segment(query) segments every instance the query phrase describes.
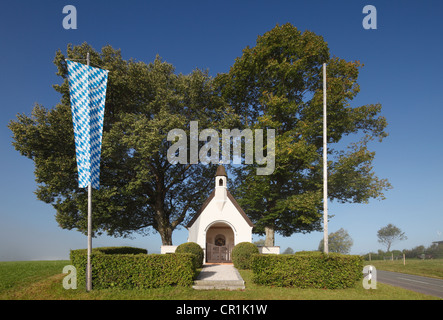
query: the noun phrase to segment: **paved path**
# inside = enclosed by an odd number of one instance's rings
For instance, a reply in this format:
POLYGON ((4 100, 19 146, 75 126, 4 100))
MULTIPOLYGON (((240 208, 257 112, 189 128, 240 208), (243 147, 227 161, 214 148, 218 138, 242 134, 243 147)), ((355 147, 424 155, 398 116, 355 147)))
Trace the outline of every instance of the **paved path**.
POLYGON ((443 279, 438 279, 426 277, 407 274, 387 271, 377 269, 376 273, 377 281, 391 285, 396 286, 403 287, 403 288, 422 293, 443 298, 443 279))
POLYGON ((193 289, 225 289, 232 290, 243 289, 245 288, 243 279, 237 270, 232 264, 208 264, 204 265, 194 284, 193 289))

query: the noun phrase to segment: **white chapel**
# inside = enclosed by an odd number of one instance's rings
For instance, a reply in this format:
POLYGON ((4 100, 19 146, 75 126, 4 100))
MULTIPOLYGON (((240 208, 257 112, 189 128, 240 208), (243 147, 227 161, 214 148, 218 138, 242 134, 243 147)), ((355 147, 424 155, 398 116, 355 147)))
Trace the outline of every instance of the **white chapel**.
MULTIPOLYGON (((198 211, 186 226, 188 230, 188 242, 195 242, 201 246, 205 255, 204 262, 211 263, 232 262, 231 255, 233 247, 237 244, 243 242, 252 242, 252 230, 254 225, 227 188, 227 174, 223 165, 219 165, 215 175, 215 188, 198 211)), ((272 247, 266 247, 258 246, 259 252, 265 254, 280 254, 280 247, 276 246, 272 247)), ((176 246, 163 245, 161 248, 161 254, 171 253, 175 252, 176 246)))
POLYGON ((254 226, 252 222, 245 213, 231 194, 227 188, 227 176, 226 171, 223 165, 219 165, 215 175, 215 188, 199 210, 185 228, 189 230, 188 242, 196 242, 203 248, 205 255, 205 262, 230 262, 232 249, 237 244, 241 242, 252 242, 252 230, 254 226))

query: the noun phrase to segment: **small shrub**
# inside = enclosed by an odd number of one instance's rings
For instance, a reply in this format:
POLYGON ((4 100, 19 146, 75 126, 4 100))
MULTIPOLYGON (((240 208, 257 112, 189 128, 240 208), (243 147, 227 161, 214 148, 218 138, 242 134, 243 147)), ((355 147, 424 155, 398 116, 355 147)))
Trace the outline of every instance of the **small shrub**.
POLYGON ((188 242, 182 244, 177 247, 175 253, 190 253, 194 255, 195 255, 194 262, 195 269, 196 268, 201 268, 203 265, 204 253, 202 248, 197 243, 193 242, 188 242))
POLYGON ((252 258, 254 254, 259 254, 259 250, 258 249, 253 243, 247 242, 241 242, 234 247, 232 251, 232 260, 234 264, 235 267, 239 269, 249 269, 251 268, 251 264, 252 258))

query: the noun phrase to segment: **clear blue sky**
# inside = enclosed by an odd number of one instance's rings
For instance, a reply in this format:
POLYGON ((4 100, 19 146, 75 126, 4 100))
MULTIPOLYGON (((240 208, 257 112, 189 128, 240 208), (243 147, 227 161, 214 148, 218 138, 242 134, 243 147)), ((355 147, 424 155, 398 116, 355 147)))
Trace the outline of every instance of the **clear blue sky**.
MULTIPOLYGON (((86 248, 87 238, 79 233, 58 228, 53 207, 36 199, 33 162, 15 152, 7 123, 19 113, 29 113, 36 102, 49 108, 58 103, 61 97, 51 86, 61 81, 52 62, 57 48, 65 52, 68 43, 77 44, 88 42, 97 50, 108 44, 121 49, 125 59, 133 58, 146 62, 152 61, 157 54, 176 67, 176 72, 189 73, 195 68, 209 69, 211 75, 227 71, 246 45, 255 45, 256 37, 270 30, 277 24, 291 23, 301 30, 311 30, 325 38, 333 55, 349 60, 361 60, 365 65, 359 76, 360 91, 352 106, 380 102, 383 106, 383 114, 387 119, 389 136, 382 144, 374 143, 371 149, 376 151, 375 170, 379 177, 388 178, 394 188, 386 193, 387 200, 355 205, 330 203, 330 214, 334 215, 329 224, 329 231, 345 228, 354 240, 352 253, 359 254, 384 248, 377 242, 376 231, 391 222, 406 232, 408 240, 395 244, 392 249, 411 248, 421 244, 427 246, 436 240, 443 240, 443 198, 443 125, 443 20, 441 16, 443 5, 442 1, 377 0, 307 1, 192 1, 188 0, 176 1, 17 1, 4 3, 0 12, 0 137, 2 173, 0 183, 0 260, 68 259, 69 249, 86 248), (67 4, 75 5, 78 15, 77 30, 64 30, 62 8, 67 4), (377 30, 364 30, 362 8, 369 3, 377 8, 377 30)), ((151 252, 158 252, 161 243, 159 234, 153 233, 148 236, 129 239, 102 237, 93 240, 93 246, 130 245, 146 248, 151 252)), ((290 247, 296 251, 316 249, 323 233, 318 232, 305 235, 298 234, 288 238, 276 236, 276 243, 283 249, 290 247)), ((187 231, 183 228, 173 233, 174 245, 186 241, 187 231)))

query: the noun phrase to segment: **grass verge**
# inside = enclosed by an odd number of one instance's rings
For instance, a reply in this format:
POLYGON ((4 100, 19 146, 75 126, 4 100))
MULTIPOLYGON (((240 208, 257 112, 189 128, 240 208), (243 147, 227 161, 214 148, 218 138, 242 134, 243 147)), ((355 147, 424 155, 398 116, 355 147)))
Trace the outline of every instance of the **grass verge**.
POLYGON ((323 289, 308 289, 286 288, 256 285, 252 281, 252 272, 248 270, 239 270, 246 284, 246 289, 242 291, 212 290, 208 291, 195 290, 189 287, 171 287, 155 289, 137 290, 104 289, 87 292, 81 287, 75 290, 65 290, 62 285, 63 276, 62 271, 64 266, 70 263, 69 261, 33 261, 29 262, 0 262, 0 299, 7 300, 132 300, 144 299, 149 300, 429 300, 438 298, 379 283, 376 290, 365 290, 359 282, 354 288, 329 290, 323 289))
POLYGON ((403 260, 385 261, 365 261, 364 264, 368 266, 370 264, 376 267, 376 269, 409 274, 443 279, 443 259, 432 259, 428 260, 412 259, 406 260, 405 266, 403 263, 403 260))

